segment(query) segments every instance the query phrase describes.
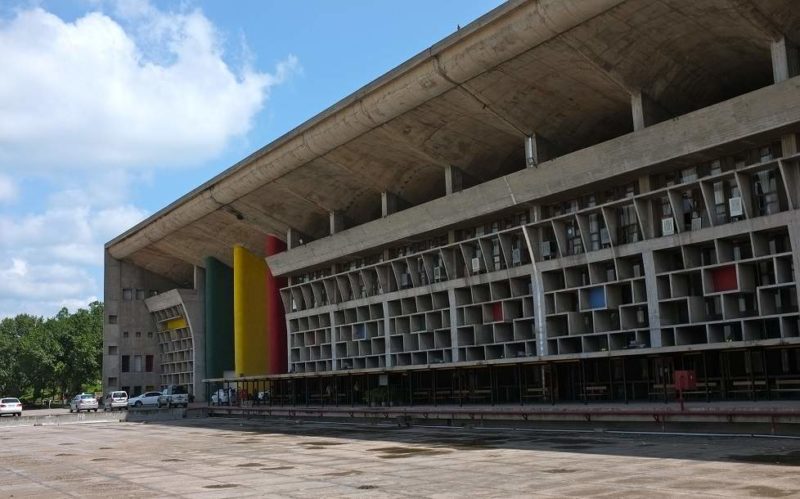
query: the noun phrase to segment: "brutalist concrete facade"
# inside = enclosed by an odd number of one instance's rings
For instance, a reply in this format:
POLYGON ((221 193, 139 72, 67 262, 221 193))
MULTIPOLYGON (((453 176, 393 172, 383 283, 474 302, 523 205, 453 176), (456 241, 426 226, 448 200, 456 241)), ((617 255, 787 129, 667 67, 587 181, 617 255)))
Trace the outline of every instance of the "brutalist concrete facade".
MULTIPOLYGON (((235 244, 264 257, 272 274, 290 279, 281 291, 286 317, 290 373, 276 377, 274 393, 296 402, 298 379, 320 400, 354 392, 353 376, 363 376, 367 387, 401 383, 412 403, 418 390, 401 375, 424 376, 426 398, 440 399, 436 373, 446 373, 451 402, 465 384, 495 401, 644 398, 667 393, 675 370, 695 370, 705 397, 791 396, 800 390, 800 327, 798 309, 800 210, 800 86, 797 41, 800 37, 800 16, 790 1, 626 1, 593 2, 517 1, 502 5, 231 168, 107 244, 106 300, 115 311, 122 291, 116 272, 138 268, 165 279, 156 289, 197 289, 197 275, 208 256, 230 266, 235 244), (267 258, 262 247, 268 233, 286 240, 289 250, 267 258)), ((127 328, 182 330, 174 315, 147 311, 118 308, 127 328)), ((106 351, 103 383, 124 386, 118 358, 106 351)), ((118 340, 119 324, 106 328, 106 349, 118 340)), ((207 334, 196 320, 191 321, 193 346, 207 334)), ((194 364, 194 384, 203 376, 194 364)))

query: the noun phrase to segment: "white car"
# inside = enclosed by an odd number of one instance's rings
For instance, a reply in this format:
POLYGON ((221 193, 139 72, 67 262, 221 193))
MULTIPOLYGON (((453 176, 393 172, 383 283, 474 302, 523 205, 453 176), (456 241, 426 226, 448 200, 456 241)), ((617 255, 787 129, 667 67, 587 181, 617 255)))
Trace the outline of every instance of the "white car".
POLYGON ((104 402, 104 410, 109 411, 113 411, 117 409, 127 409, 128 405, 128 394, 124 391, 114 391, 106 395, 104 402))
POLYGON ((235 405, 237 397, 235 388, 221 388, 211 395, 211 405, 235 405))
POLYGON ((97 400, 94 394, 84 393, 75 396, 70 402, 70 412, 79 412, 84 410, 88 412, 91 411, 97 412, 99 405, 97 400))
POLYGON ((0 416, 8 414, 12 415, 17 417, 22 415, 22 405, 19 399, 11 397, 8 397, 0 399, 0 416))
POLYGON ((149 391, 151 392, 146 392, 138 396, 134 397, 128 399, 128 408, 132 407, 153 406, 157 406, 159 402, 159 397, 162 395, 161 392, 155 391, 149 391))

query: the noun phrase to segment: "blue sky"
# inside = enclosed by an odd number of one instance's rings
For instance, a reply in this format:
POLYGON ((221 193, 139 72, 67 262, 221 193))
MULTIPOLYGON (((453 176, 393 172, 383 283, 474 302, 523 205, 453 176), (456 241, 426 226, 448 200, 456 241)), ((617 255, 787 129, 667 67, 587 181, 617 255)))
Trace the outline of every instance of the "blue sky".
POLYGON ((102 296, 102 243, 366 84, 501 3, 497 0, 380 1, 207 1, 63 0, 0 2, 0 147, 0 317, 24 313, 51 315, 64 305, 73 309, 102 296))

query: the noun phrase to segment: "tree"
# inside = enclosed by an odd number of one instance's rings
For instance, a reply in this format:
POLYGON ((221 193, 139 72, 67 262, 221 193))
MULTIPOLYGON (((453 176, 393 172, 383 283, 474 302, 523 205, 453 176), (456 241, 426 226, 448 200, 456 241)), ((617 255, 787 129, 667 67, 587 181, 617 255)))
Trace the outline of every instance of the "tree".
POLYGON ((24 314, 0 320, 0 395, 24 396, 30 393, 35 401, 47 390, 59 393, 82 391, 85 386, 99 383, 102 358, 102 339, 103 303, 93 301, 87 309, 78 309, 73 315, 64 307, 53 318, 45 319, 24 314))

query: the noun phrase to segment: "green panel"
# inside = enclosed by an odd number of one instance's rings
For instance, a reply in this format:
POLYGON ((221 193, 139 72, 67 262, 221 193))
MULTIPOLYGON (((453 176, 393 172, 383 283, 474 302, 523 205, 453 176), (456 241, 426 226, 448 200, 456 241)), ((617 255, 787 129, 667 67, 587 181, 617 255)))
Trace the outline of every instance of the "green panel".
POLYGON ((206 378, 222 378, 225 371, 234 371, 233 275, 232 269, 213 257, 206 257, 205 262, 206 271, 205 304, 205 342, 206 378))

